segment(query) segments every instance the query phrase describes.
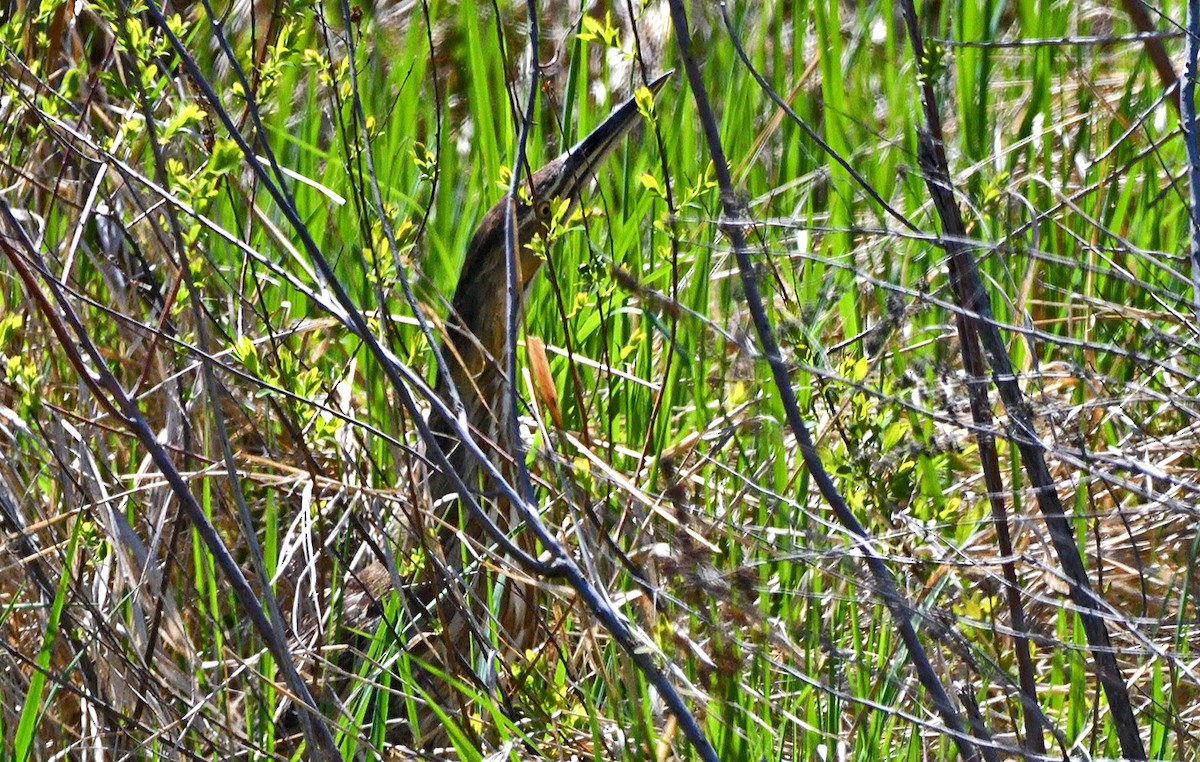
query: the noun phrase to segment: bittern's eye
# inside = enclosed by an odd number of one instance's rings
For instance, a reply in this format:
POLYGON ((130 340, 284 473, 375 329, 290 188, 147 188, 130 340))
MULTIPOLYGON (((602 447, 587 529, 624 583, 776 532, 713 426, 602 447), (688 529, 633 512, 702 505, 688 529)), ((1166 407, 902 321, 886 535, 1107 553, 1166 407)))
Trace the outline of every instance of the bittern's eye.
POLYGON ((551 213, 551 204, 547 201, 540 201, 537 205, 537 215, 543 220, 549 220, 551 213))

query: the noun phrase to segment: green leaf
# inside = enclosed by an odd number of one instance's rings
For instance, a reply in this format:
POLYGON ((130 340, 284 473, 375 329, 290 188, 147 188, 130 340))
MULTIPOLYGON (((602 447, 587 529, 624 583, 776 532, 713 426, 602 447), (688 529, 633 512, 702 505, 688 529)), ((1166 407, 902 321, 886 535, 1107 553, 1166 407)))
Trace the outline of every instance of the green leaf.
POLYGON ((231 140, 219 140, 215 144, 206 167, 209 173, 216 176, 222 176, 232 171, 241 164, 242 156, 241 149, 231 140))

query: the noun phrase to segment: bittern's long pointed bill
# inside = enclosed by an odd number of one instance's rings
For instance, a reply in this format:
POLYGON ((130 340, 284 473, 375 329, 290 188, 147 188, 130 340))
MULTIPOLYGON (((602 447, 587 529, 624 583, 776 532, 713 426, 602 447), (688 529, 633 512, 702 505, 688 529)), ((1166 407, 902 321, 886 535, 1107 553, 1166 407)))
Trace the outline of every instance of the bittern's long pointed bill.
MULTIPOLYGON (((527 246, 539 231, 549 228, 551 214, 561 200, 568 200, 573 207, 600 164, 636 122, 639 111, 635 96, 627 100, 579 143, 532 174, 530 199, 518 205, 516 234, 520 247, 518 263, 522 288, 527 287, 542 264, 527 246)), ((504 289, 497 286, 504 283, 506 263, 504 242, 506 202, 500 201, 485 214, 468 248, 453 301, 453 309, 450 320, 454 342, 463 354, 475 356, 475 342, 493 357, 502 351, 504 338, 504 289)), ((651 94, 659 91, 672 72, 668 72, 648 84, 651 94)))
MULTIPOLYGON (((586 137, 533 175, 535 196, 542 199, 576 197, 594 174, 596 169, 637 121, 639 111, 635 96, 626 100, 586 137), (544 182, 546 187, 539 187, 544 182)), ((659 91, 674 71, 668 71, 650 82, 647 86, 653 96, 659 91)))

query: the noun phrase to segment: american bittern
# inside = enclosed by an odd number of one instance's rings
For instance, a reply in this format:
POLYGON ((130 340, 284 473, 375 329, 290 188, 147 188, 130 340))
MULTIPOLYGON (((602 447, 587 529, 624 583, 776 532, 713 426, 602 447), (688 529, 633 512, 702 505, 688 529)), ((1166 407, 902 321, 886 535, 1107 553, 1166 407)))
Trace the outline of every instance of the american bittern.
MULTIPOLYGON (((481 671, 470 654, 499 652, 501 659, 517 658, 534 645, 539 624, 535 585, 499 573, 491 584, 479 561, 491 543, 485 526, 461 505, 449 474, 435 471, 429 478, 429 494, 438 509, 437 543, 427 542, 431 558, 418 597, 440 623, 440 636, 419 638, 409 646, 413 655, 448 674, 466 677, 481 671)), ((449 402, 451 383, 457 391, 476 440, 490 446, 503 473, 511 467, 510 410, 506 403, 503 362, 507 347, 506 306, 505 201, 499 202, 485 214, 468 247, 446 325, 447 339, 440 350, 448 371, 440 375, 436 391, 449 402)), ((579 143, 535 172, 522 186, 527 190, 517 206, 515 225, 519 283, 523 293, 543 264, 529 244, 549 229, 554 214, 571 214, 599 164, 637 121, 638 106, 631 97, 579 143)), ((468 488, 475 489, 493 522, 504 532, 516 535, 518 545, 531 554, 536 548, 531 531, 520 532, 521 520, 508 500, 493 496, 494 490, 480 478, 480 465, 459 441, 451 422, 435 413, 429 425, 455 471, 468 488)), ((359 577, 364 586, 386 585, 386 576, 375 570, 359 577)), ((447 710, 445 691, 428 681, 424 688, 447 710)), ((438 736, 432 726, 412 729, 425 743, 438 736)), ((652 94, 660 89, 669 73, 649 83, 652 94)))

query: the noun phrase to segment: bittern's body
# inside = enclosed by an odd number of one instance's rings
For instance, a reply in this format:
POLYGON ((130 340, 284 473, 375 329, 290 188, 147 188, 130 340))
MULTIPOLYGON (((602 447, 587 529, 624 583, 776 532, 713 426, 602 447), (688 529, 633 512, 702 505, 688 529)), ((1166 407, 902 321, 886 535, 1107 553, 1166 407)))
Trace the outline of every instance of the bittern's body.
MULTIPOLYGON (((491 648, 477 637, 490 633, 501 650, 500 659, 521 655, 534 644, 539 624, 534 587, 515 578, 486 572, 498 565, 480 563, 492 541, 481 522, 462 508, 449 475, 435 471, 429 478, 430 497, 439 507, 437 537, 440 547, 429 549, 436 559, 428 565, 427 589, 442 592, 430 607, 442 624, 439 653, 419 655, 439 662, 438 669, 465 677, 477 668, 471 657, 473 642, 477 655, 491 648)), ((468 248, 446 325, 448 338, 441 351, 448 373, 439 375, 437 391, 448 403, 451 398, 447 376, 465 407, 467 420, 483 450, 491 450, 503 472, 511 469, 503 454, 516 451, 508 437, 511 412, 504 393, 503 359, 507 351, 506 306, 505 202, 498 203, 485 215, 468 248)), ((515 224, 521 294, 541 267, 541 260, 532 252, 529 244, 549 227, 551 214, 567 199, 569 213, 600 163, 636 121, 637 106, 631 98, 578 144, 537 171, 524 183, 528 195, 518 206, 515 224)), ((468 488, 480 490, 475 494, 498 527, 511 535, 520 523, 508 501, 495 496, 495 488, 479 481, 480 466, 460 442, 450 422, 435 414, 429 424, 459 477, 468 488)), ((526 551, 534 551, 533 533, 524 530, 516 539, 526 551)), ((652 91, 658 91, 666 75, 650 84, 652 91)))

